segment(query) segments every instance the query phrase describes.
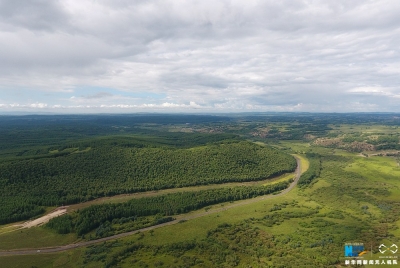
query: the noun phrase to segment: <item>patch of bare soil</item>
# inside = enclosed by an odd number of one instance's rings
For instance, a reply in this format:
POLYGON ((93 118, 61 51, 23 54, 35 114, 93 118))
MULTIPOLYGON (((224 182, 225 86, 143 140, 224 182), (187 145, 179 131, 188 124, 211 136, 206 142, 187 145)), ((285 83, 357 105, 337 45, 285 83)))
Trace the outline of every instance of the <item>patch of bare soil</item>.
POLYGON ((66 207, 61 207, 59 208, 58 208, 54 211, 46 215, 34 220, 26 222, 21 225, 20 224, 21 228, 29 228, 42 225, 46 223, 51 219, 62 215, 66 213, 67 211, 66 207))
POLYGON ((312 142, 316 145, 323 146, 327 146, 327 147, 331 146, 335 146, 339 147, 344 144, 343 143, 340 138, 319 138, 312 142))
POLYGON ((369 144, 365 142, 359 142, 355 141, 350 143, 346 143, 344 142, 339 138, 317 138, 313 143, 313 144, 326 147, 331 147, 344 149, 350 151, 356 152, 367 151, 373 151, 375 150, 375 146, 371 144, 369 144))
POLYGON ((349 148, 353 150, 354 151, 373 151, 375 150, 375 146, 367 143, 365 142, 359 142, 355 141, 343 147, 348 148, 349 148))

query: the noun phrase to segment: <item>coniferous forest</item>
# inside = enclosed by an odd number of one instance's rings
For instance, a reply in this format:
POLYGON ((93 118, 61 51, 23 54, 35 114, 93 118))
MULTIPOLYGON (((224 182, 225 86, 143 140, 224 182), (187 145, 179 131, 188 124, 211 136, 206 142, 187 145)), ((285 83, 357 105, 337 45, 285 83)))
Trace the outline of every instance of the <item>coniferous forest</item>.
MULTIPOLYGON (((176 133, 161 132, 157 135, 147 129, 147 134, 131 134, 115 135, 113 127, 110 134, 91 137, 87 134, 87 129, 80 134, 84 137, 45 145, 35 133, 40 133, 41 127, 27 128, 26 133, 31 135, 31 140, 37 139, 40 146, 19 150, 12 154, 6 150, 2 153, 7 155, 0 165, 0 224, 29 219, 44 212, 45 207, 66 205, 83 202, 105 196, 188 186, 259 180, 294 170, 297 164, 293 157, 275 149, 258 145, 244 140, 237 135, 226 134, 176 133)), ((59 126, 46 125, 41 128, 48 129, 54 136, 59 126)), ((3 148, 7 149, 7 144, 3 144, 3 148)))

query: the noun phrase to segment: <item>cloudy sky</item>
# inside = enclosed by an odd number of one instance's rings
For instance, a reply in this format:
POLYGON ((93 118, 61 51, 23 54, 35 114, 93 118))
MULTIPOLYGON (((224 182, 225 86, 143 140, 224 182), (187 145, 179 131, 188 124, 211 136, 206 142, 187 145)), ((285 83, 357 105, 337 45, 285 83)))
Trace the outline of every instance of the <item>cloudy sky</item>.
POLYGON ((400 112, 400 0, 277 0, 254 1, 203 0, 199 1, 163 0, 158 1, 126 0, 18 0, 0 0, 0 113, 11 112, 97 113, 158 112, 241 112, 264 111, 354 112, 400 112))

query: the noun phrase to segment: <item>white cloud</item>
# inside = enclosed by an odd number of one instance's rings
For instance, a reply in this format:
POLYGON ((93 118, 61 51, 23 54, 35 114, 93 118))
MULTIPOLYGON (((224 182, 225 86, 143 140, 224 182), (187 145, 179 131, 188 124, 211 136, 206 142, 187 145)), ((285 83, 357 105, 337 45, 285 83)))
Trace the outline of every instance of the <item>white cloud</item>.
POLYGON ((47 106, 47 104, 45 103, 32 103, 34 104, 30 104, 29 107, 34 108, 46 108, 47 106))
POLYGON ((96 1, 92 0, 42 1, 36 4, 28 1, 18 5, 15 1, 5 0, 0 2, 0 96, 3 109, 61 109, 77 113, 83 109, 111 109, 117 112, 121 109, 188 109, 238 111, 256 110, 303 111, 400 111, 400 88, 398 84, 400 55, 398 49, 400 42, 400 2, 392 0, 372 1, 355 0, 317 1, 286 0, 282 1, 244 1, 233 0, 211 1, 156 0, 148 1, 96 1))
POLYGON ((383 95, 390 95, 391 88, 383 88, 379 86, 370 86, 368 87, 357 87, 349 90, 348 92, 355 93, 375 93, 383 95))

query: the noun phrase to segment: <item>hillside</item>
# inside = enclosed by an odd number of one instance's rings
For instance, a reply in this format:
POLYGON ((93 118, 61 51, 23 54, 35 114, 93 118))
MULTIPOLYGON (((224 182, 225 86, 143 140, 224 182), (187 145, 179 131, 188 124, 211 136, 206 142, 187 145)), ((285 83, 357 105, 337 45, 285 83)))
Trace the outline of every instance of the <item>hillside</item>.
POLYGON ((10 160, 0 164, 0 193, 3 198, 0 202, 0 223, 12 222, 26 219, 44 212, 44 207, 70 204, 82 202, 100 197, 126 193, 189 186, 238 181, 250 181, 259 180, 286 172, 295 170, 296 163, 293 157, 274 149, 257 145, 246 141, 226 140, 188 148, 179 148, 154 142, 149 138, 145 141, 134 137, 128 138, 108 137, 76 145, 83 148, 77 147, 54 149, 45 154, 35 157, 10 160))

